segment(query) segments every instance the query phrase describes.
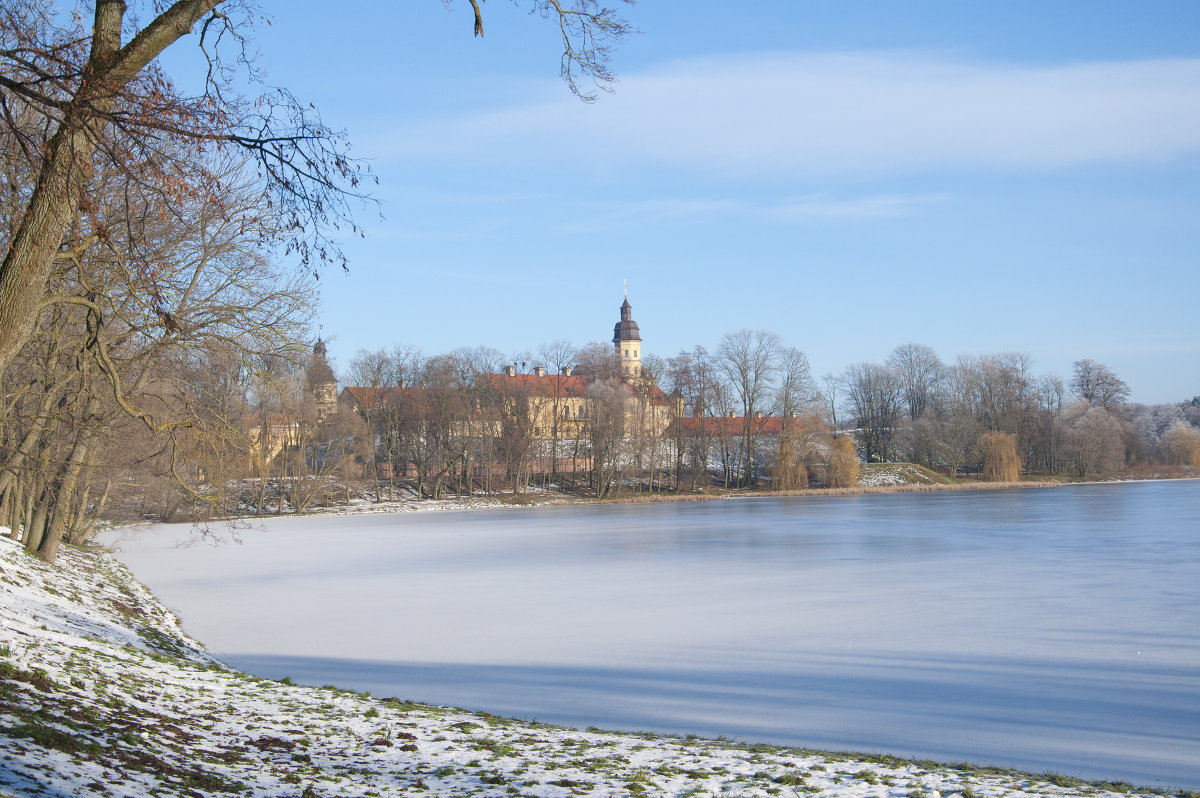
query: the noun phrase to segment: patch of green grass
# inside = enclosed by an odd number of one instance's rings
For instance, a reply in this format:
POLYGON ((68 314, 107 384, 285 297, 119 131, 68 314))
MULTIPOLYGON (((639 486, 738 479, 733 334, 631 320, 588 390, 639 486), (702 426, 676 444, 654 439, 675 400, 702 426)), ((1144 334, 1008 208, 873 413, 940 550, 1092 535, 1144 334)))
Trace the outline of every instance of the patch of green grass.
POLYGON ((57 684, 50 678, 45 670, 38 668, 30 670, 25 670, 9 661, 0 662, 0 677, 27 683, 43 692, 50 692, 58 688, 57 684))
MULTIPOLYGON (((154 653, 167 655, 175 657, 186 657, 193 653, 191 649, 183 643, 180 638, 170 635, 152 627, 144 625, 139 627, 137 631, 139 636, 154 653)), ((163 661, 155 657, 159 661, 163 661)))
POLYGON ((387 706, 406 712, 427 709, 425 705, 406 700, 401 700, 393 697, 391 698, 382 699, 382 703, 387 706))
POLYGON ((32 739, 35 744, 45 748, 49 748, 72 754, 84 752, 91 754, 99 754, 101 749, 95 742, 89 741, 85 743, 75 735, 32 720, 29 722, 5 729, 5 733, 16 738, 25 738, 32 739))

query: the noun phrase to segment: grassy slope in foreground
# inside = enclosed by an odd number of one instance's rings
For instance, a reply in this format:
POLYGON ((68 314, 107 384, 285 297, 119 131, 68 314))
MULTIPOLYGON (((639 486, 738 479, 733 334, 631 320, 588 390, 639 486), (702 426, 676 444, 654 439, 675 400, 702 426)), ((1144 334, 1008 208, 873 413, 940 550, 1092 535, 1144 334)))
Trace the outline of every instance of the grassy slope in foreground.
POLYGON ((571 730, 324 688, 309 688, 255 678, 224 668, 181 632, 175 618, 109 556, 64 548, 57 565, 47 566, 5 538, 0 543, 0 795, 375 796, 423 795, 548 796, 753 796, 818 794, 840 798, 906 798, 1108 795, 1133 792, 1127 784, 1092 785, 1069 779, 877 757, 859 757, 712 740, 571 730))

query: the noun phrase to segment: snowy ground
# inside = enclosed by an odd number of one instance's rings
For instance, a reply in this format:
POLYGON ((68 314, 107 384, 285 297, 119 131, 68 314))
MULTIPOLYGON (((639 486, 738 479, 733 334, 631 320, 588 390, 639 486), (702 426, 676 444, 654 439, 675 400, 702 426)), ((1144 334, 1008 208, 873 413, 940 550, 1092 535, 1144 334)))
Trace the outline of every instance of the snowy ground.
POLYGON ((571 730, 324 688, 306 688, 250 677, 225 668, 180 632, 176 619, 110 557, 65 549, 54 567, 41 563, 6 538, 0 543, 0 796, 154 795, 357 796, 439 795, 750 796, 818 794, 839 798, 920 798, 1142 794, 1125 785, 1089 785, 1073 780, 878 758, 860 758, 722 741, 571 730))
POLYGON ((929 472, 918 466, 907 463, 877 463, 863 466, 860 474, 859 485, 863 487, 886 487, 910 485, 931 485, 946 484, 932 479, 929 472))

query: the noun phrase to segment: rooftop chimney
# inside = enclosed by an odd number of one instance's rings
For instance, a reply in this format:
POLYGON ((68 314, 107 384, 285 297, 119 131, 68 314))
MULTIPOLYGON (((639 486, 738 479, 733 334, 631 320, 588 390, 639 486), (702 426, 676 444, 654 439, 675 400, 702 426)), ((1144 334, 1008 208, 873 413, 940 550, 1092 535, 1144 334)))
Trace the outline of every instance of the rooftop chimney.
POLYGON ((567 377, 571 376, 572 370, 572 366, 563 366, 561 370, 562 375, 567 377))
POLYGON ((728 416, 730 418, 736 418, 736 412, 734 411, 729 411, 728 416))
POLYGON ((762 417, 762 412, 760 411, 756 411, 753 413, 753 417, 757 419, 762 417))
POLYGON ((545 377, 545 370, 543 366, 539 365, 534 365, 534 372, 535 376, 540 377, 545 377))
POLYGON ((506 375, 510 377, 514 377, 516 372, 516 368, 515 364, 513 365, 508 365, 505 369, 506 375))

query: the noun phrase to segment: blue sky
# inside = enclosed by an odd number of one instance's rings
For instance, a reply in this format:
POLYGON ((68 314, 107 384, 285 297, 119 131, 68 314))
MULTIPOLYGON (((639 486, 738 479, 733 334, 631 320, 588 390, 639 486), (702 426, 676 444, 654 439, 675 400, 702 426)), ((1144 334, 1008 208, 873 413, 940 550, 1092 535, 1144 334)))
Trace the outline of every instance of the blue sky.
POLYGON ((469 6, 428 0, 331 4, 294 0, 264 4, 273 21, 256 32, 268 78, 316 104, 328 122, 348 130, 357 155, 371 159, 382 211, 363 210, 366 240, 346 242, 351 272, 321 275, 322 321, 335 366, 346 366, 356 351, 406 343, 434 353, 465 345, 489 345, 508 355, 561 337, 578 344, 610 338, 625 280, 648 353, 669 356, 743 327, 771 329, 807 353, 817 376, 862 361, 881 361, 901 342, 927 343, 949 363, 959 354, 1028 351, 1038 372, 1069 376, 1072 361, 1087 357, 1109 364, 1130 384, 1136 402, 1178 401, 1200 393, 1200 2, 925 2, 645 0, 625 13, 640 32, 616 52, 617 91, 585 106, 559 82, 556 31, 545 21, 501 0, 485 4, 485 38, 472 38, 469 6))

